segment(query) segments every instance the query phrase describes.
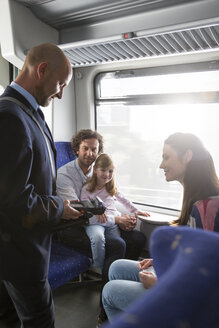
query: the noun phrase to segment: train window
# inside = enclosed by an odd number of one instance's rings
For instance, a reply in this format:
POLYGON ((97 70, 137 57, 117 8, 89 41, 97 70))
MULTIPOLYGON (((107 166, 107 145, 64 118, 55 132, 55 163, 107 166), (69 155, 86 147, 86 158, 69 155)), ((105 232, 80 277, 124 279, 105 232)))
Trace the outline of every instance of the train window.
POLYGON ((4 92, 4 88, 1 84, 0 87, 0 95, 4 92))
POLYGON ((173 67, 165 67, 126 71, 121 71, 99 74, 96 78, 96 123, 97 129, 105 138, 105 151, 111 154, 115 162, 117 181, 121 189, 133 202, 177 210, 181 208, 182 194, 182 186, 177 182, 166 183, 163 172, 159 168, 164 140, 172 133, 181 131, 193 133, 200 137, 211 153, 215 162, 216 169, 219 169, 219 159, 218 146, 216 140, 219 140, 218 120, 219 116, 219 67, 217 62, 213 63, 202 63, 190 65, 181 65, 173 67))

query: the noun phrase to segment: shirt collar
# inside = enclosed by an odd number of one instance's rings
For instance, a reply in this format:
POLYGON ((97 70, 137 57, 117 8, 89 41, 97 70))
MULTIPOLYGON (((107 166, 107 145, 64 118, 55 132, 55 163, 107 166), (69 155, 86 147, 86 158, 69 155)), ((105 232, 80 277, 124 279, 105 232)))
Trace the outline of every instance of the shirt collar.
POLYGON ((78 161, 78 157, 75 162, 76 166, 77 169, 79 173, 83 179, 86 179, 92 176, 93 170, 93 164, 92 164, 89 172, 85 175, 80 167, 78 161))
POLYGON ((28 100, 28 101, 35 110, 37 110, 39 106, 38 105, 38 104, 36 100, 31 94, 18 84, 16 82, 12 81, 10 85, 10 86, 18 92, 28 100))

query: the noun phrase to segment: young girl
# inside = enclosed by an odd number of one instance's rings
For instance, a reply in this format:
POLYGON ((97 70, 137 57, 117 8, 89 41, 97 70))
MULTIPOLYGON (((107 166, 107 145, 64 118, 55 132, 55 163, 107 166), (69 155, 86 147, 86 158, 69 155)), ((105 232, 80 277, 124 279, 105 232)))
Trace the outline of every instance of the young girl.
POLYGON ((105 256, 105 235, 108 234, 108 235, 112 234, 120 237, 120 230, 118 225, 122 225, 124 218, 116 208, 115 200, 117 200, 124 205, 127 211, 133 214, 130 221, 130 229, 132 229, 136 226, 137 215, 149 216, 148 213, 140 211, 117 190, 114 179, 114 166, 111 158, 106 154, 101 154, 96 160, 93 169, 93 174, 83 187, 81 193, 80 200, 90 200, 97 196, 103 201, 106 207, 105 215, 100 218, 95 216, 90 219, 90 225, 84 227, 91 242, 93 261, 94 266, 102 268, 105 256))

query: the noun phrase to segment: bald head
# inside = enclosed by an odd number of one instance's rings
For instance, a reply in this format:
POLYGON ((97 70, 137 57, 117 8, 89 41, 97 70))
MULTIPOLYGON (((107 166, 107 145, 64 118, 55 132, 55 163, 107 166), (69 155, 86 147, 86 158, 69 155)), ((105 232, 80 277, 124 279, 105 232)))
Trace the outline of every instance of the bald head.
POLYGON ((42 62, 47 62, 53 68, 54 68, 60 65, 66 65, 71 67, 69 61, 62 50, 57 46, 53 44, 47 43, 46 44, 42 44, 35 47, 30 50, 27 55, 25 61, 24 66, 32 66, 37 65, 42 62))
POLYGON ((15 81, 35 97, 39 105, 43 106, 47 106, 51 100, 56 97, 61 99, 62 97, 63 88, 68 84, 71 79, 72 75, 72 70, 71 65, 68 59, 60 48, 54 44, 46 43, 47 44, 42 44, 35 47, 30 50, 27 55, 22 70, 18 76, 15 81))

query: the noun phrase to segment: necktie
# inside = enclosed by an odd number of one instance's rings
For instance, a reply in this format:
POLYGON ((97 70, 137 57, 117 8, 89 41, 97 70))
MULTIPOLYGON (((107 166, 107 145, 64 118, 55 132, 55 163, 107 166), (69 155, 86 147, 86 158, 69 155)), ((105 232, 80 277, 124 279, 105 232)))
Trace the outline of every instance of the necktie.
POLYGON ((42 128, 45 128, 45 118, 43 113, 41 109, 39 108, 41 107, 38 107, 36 113, 36 117, 42 128))

